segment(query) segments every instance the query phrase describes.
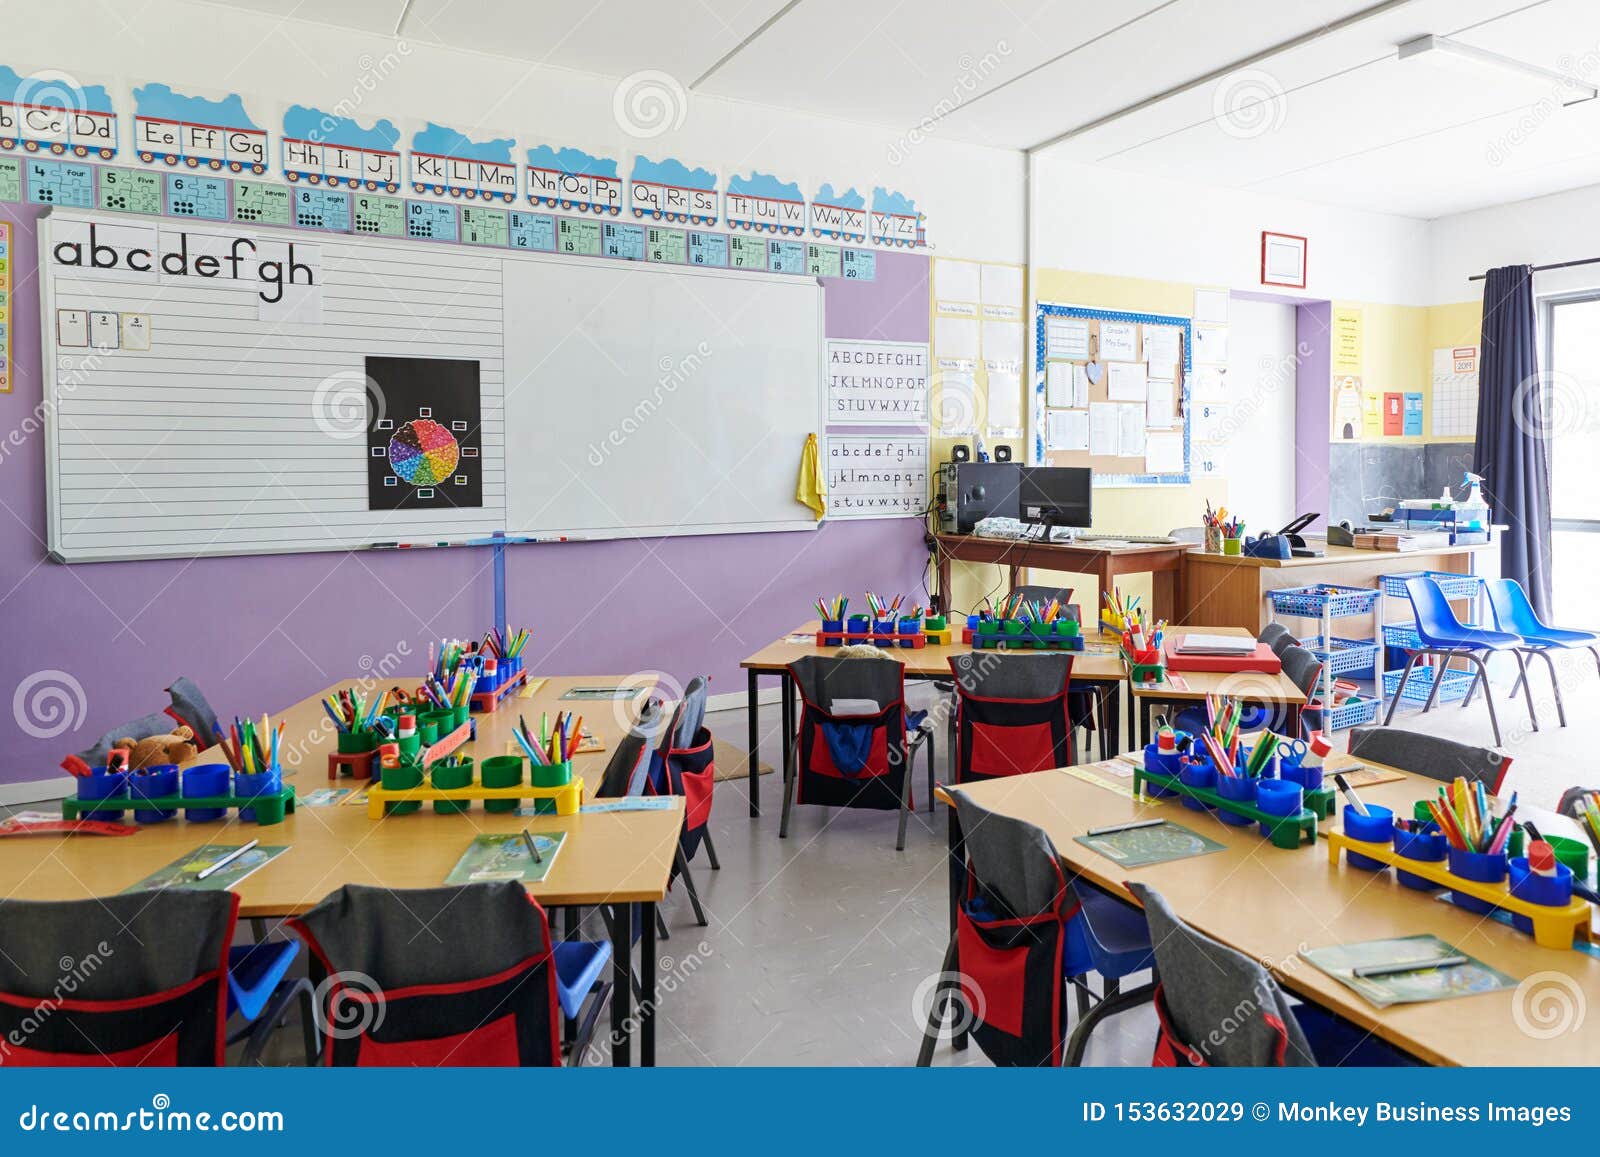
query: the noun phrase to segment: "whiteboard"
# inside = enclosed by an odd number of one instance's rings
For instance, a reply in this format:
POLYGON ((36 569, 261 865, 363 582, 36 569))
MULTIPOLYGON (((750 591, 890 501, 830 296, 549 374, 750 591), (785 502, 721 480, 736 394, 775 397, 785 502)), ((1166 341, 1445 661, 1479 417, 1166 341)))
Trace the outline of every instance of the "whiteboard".
POLYGON ((358 549, 379 543, 464 543, 500 530, 599 537, 815 528, 792 494, 801 442, 818 425, 821 401, 821 288, 815 280, 556 258, 474 247, 53 208, 39 226, 49 547, 63 561, 358 549), (482 506, 444 510, 369 510, 363 369, 368 355, 465 359, 479 362, 482 506), (268 255, 294 243, 298 260, 315 271, 315 303, 266 308, 257 282, 115 270, 65 267, 51 257, 58 241, 86 239, 91 224, 101 242, 159 250, 186 237, 192 253, 224 254, 242 236, 268 255), (63 344, 61 318, 81 315, 148 320, 149 348, 63 344), (663 399, 635 433, 592 449, 602 439, 658 391, 663 399), (664 358, 684 379, 662 388, 664 358))
POLYGON ((510 436, 507 529, 513 533, 610 536, 814 529, 816 520, 794 499, 800 452, 806 436, 820 427, 822 289, 814 279, 762 274, 619 268, 615 262, 550 259, 506 263, 503 295, 508 318, 538 319, 538 324, 508 324, 505 410, 510 436))

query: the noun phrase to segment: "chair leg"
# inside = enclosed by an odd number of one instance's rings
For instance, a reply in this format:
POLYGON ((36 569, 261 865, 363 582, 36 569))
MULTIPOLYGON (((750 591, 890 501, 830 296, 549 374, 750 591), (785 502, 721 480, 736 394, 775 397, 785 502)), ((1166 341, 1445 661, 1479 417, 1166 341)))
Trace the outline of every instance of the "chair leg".
MULTIPOLYGON (((675 855, 675 859, 678 865, 679 877, 684 883, 695 913, 697 924, 701 927, 706 927, 708 922, 693 879, 690 874, 680 846, 675 855)), ((657 912, 657 917, 660 921, 659 906, 657 912)))
POLYGON ((1478 666, 1484 690, 1484 700, 1490 719, 1496 745, 1500 746, 1503 742, 1492 698, 1492 693, 1487 676, 1486 664, 1483 659, 1475 655, 1467 656, 1478 666))
MULTIPOLYGON (((303 1018, 312 1003, 313 989, 308 979, 280 983, 257 1018, 243 1035, 247 1036, 247 1042, 240 1058, 240 1067, 255 1067, 259 1065, 261 1053, 274 1032, 282 1025, 291 1004, 299 999, 303 1018)), ((313 1011, 311 1015, 311 1031, 305 1037, 308 1048, 308 1065, 313 1063, 317 1034, 313 1011)))
POLYGON ((785 761, 785 774, 784 791, 779 833, 780 839, 787 838, 789 824, 791 813, 795 778, 798 774, 792 766, 798 756, 797 742, 791 744, 792 758, 785 761))
POLYGON ((1550 650, 1546 648, 1533 651, 1529 653, 1540 656, 1546 663, 1550 676, 1558 718, 1558 725, 1562 727, 1566 726, 1563 701, 1555 664, 1550 650))
POLYGON ((301 1015, 303 1044, 307 1067, 316 1066, 321 1054, 321 1040, 315 994, 315 989, 308 979, 302 987, 297 988, 301 1015))
POLYGON ((1440 664, 1434 668, 1435 674, 1429 694, 1422 709, 1423 714, 1428 713, 1437 703, 1448 665, 1455 653, 1451 652, 1431 652, 1440 664))
POLYGON ((588 1009, 573 1035, 568 1058, 569 1067, 580 1067, 592 1041, 593 1035, 601 1013, 609 1003, 613 988, 612 983, 608 981, 596 986, 595 992, 588 1009))
POLYGON ((953 933, 941 964, 939 980, 932 994, 928 1018, 924 1031, 924 1039, 919 1049, 915 1067, 929 1067, 943 1020, 946 1006, 942 999, 944 991, 956 989, 955 983, 949 979, 956 967, 957 939, 953 933))
POLYGON ((1423 653, 1419 651, 1411 656, 1393 695, 1384 719, 1384 727, 1389 725, 1402 698, 1403 692, 1411 674, 1423 653))
POLYGON ((936 776, 935 765, 936 759, 934 734, 930 731, 926 738, 927 749, 928 797, 927 810, 931 815, 935 810, 935 802, 934 795, 936 787, 936 776))
MULTIPOLYGON (((663 940, 670 939, 670 933, 658 904, 655 915, 655 920, 658 938, 663 940)), ((696 903, 696 908, 698 912, 698 903, 696 903)), ((687 879, 687 873, 684 873, 685 878, 687 879)), ((703 919, 700 924, 704 925, 703 919)))
POLYGON ((702 832, 702 844, 706 850, 709 864, 712 870, 720 870, 720 864, 709 829, 709 824, 706 824, 702 832))
MULTIPOLYGON (((1513 649, 1513 654, 1518 664, 1519 670, 1519 680, 1526 689, 1525 697, 1532 730, 1537 733, 1539 729, 1534 698, 1526 667, 1526 658, 1524 652, 1520 649, 1513 649)), ((1486 684, 1485 692, 1487 700, 1488 689, 1486 684)))
POLYGON ((1096 1026, 1106 1018, 1153 999, 1156 985, 1152 983, 1102 1000, 1082 1018, 1069 1039, 1063 1064, 1070 1067, 1080 1067, 1090 1035, 1096 1026))
POLYGON ((907 767, 902 778, 902 794, 899 815, 896 851, 904 851, 907 824, 911 809, 911 788, 912 776, 911 769, 907 767))

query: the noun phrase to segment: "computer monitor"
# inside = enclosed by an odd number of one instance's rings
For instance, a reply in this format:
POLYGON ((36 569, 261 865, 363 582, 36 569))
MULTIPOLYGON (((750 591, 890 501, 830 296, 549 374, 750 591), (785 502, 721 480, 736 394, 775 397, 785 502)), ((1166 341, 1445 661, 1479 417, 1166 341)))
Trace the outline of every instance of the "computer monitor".
POLYGON ((1085 467, 1035 467, 1022 467, 1018 495, 1021 521, 1062 527, 1087 528, 1091 526, 1092 486, 1092 471, 1085 467))

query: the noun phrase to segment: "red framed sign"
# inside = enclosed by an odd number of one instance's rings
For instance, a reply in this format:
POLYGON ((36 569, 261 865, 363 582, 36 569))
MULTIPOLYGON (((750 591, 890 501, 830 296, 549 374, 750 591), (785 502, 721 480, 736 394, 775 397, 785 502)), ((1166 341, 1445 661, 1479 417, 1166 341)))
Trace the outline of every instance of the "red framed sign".
POLYGON ((1260 268, 1260 281, 1262 285, 1296 288, 1306 288, 1307 237, 1264 231, 1261 235, 1260 268))

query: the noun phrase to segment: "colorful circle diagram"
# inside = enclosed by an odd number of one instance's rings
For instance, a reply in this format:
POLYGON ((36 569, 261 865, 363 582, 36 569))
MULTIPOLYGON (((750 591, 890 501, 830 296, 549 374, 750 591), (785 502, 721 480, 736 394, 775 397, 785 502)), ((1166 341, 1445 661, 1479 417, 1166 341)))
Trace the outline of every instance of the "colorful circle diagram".
POLYGON ((404 423, 389 441, 387 454, 393 472, 406 482, 419 487, 436 486, 450 477, 458 464, 460 452, 456 439, 444 425, 430 419, 417 419, 404 423))

